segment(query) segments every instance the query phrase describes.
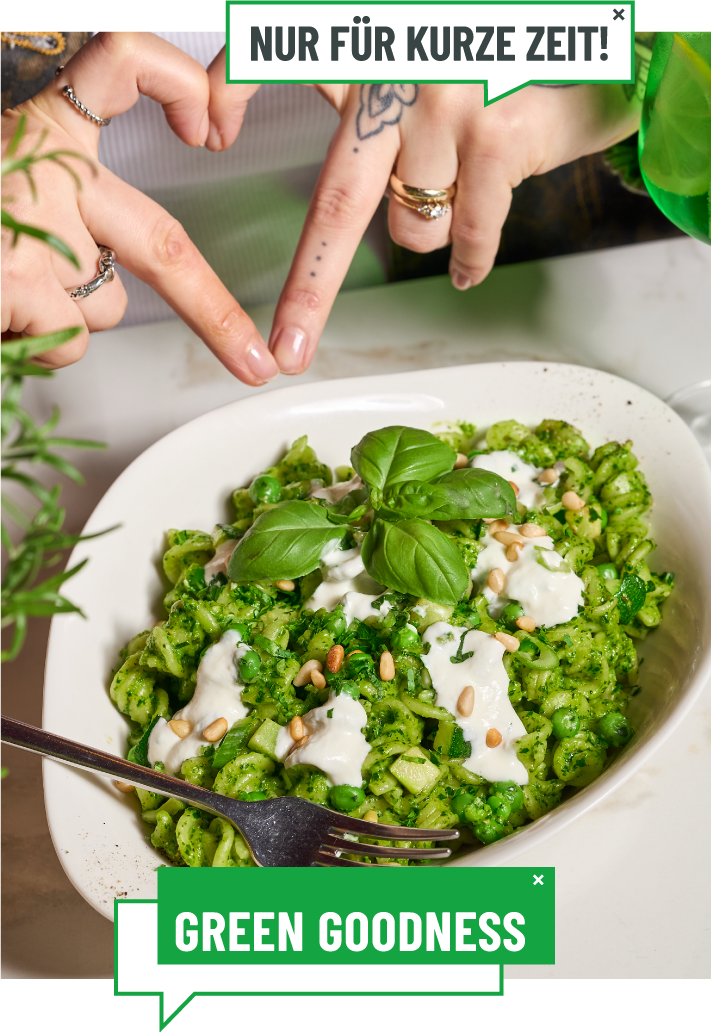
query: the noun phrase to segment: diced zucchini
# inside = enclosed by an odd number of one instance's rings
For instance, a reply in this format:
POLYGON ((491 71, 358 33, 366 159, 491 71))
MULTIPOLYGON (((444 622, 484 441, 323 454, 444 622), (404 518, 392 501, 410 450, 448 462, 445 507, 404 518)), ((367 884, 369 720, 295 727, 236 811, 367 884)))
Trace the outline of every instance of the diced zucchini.
POLYGON ((245 749, 248 741, 259 725, 259 718, 251 714, 236 722, 222 740, 212 759, 212 768, 221 768, 245 749))
POLYGON ((439 778, 441 770, 430 761, 422 750, 417 747, 412 747, 391 764, 390 771, 406 789, 416 795, 429 790, 439 778))
POLYGON ((276 746, 277 738, 281 726, 267 717, 249 740, 248 747, 254 751, 262 754, 275 761, 277 760, 276 753, 276 746))
POLYGON ((442 754, 454 759, 465 759, 471 756, 471 743, 465 741, 462 729, 458 724, 452 721, 440 721, 438 730, 434 740, 434 751, 441 749, 442 754))

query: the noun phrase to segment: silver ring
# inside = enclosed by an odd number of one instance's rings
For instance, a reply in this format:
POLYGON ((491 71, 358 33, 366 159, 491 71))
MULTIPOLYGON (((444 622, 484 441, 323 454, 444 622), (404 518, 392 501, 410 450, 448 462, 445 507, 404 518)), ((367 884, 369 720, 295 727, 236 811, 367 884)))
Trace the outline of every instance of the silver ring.
MULTIPOLYGON (((82 104, 76 96, 71 85, 65 85, 62 90, 62 94, 75 106, 78 111, 84 115, 95 124, 101 127, 107 126, 110 122, 112 118, 101 118, 90 111, 86 106, 82 104)), ((61 65, 56 74, 62 70, 61 65)))
POLYGON ((103 245, 98 245, 100 250, 99 267, 99 274, 93 279, 87 283, 76 288, 69 290, 69 298, 76 300, 83 299, 97 290, 105 283, 110 282, 114 279, 115 271, 115 253, 110 249, 103 245))

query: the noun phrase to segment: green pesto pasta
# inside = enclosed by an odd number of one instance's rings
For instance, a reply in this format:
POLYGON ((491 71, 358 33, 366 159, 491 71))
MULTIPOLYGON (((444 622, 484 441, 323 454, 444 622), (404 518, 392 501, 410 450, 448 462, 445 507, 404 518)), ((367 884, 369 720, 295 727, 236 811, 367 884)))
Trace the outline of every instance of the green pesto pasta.
MULTIPOLYGON (((655 546, 645 519, 653 500, 628 440, 591 449, 577 429, 559 420, 545 420, 533 430, 510 419, 493 425, 482 438, 469 423, 448 424, 430 435, 407 428, 387 428, 374 434, 409 433, 422 463, 405 484, 394 447, 386 453, 390 480, 362 482, 350 465, 331 472, 301 437, 278 463, 233 493, 234 520, 207 531, 169 529, 163 567, 168 586, 163 619, 128 642, 110 687, 111 700, 129 720, 128 757, 223 795, 250 800, 293 795, 383 824, 439 830, 457 826, 463 849, 494 843, 549 812, 598 777, 635 734, 625 710, 638 688, 636 644, 661 622, 661 605, 673 589, 673 574, 652 572, 648 563, 655 546), (439 598, 378 584, 373 594, 346 588, 346 566, 380 570, 402 537, 418 548, 421 523, 465 574, 439 579, 439 598), (258 540, 257 529, 270 527, 264 514, 299 513, 299 540, 331 541, 301 576, 229 580, 240 546, 258 540), (197 737, 191 708, 224 652, 236 708, 218 742, 197 737), (351 781, 316 764, 306 745, 338 734, 356 745, 356 774, 351 781), (503 702, 484 679, 474 684, 474 664, 488 656, 491 670, 503 671, 503 702), (491 515, 471 517, 474 494, 483 483, 487 493, 491 515), (382 517, 379 560, 368 543, 373 523, 382 517), (513 506, 506 518, 498 516, 507 491, 513 506), (342 720, 355 714, 363 717, 354 730, 342 720), (156 759, 159 737, 172 748, 156 759)), ((245 839, 228 822, 184 803, 136 789, 152 843, 170 863, 191 866, 252 866, 245 839)), ((361 442, 351 456, 365 474, 368 468, 361 442)))

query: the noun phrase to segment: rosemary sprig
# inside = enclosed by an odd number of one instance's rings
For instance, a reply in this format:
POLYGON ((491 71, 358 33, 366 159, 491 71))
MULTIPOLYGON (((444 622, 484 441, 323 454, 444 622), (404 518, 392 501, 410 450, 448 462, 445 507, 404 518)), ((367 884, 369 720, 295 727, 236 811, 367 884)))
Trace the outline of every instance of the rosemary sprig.
MULTIPOLYGON (((40 467, 45 467, 78 483, 84 483, 79 470, 56 450, 67 448, 105 448, 101 443, 54 435, 60 416, 58 408, 45 423, 39 425, 21 403, 24 378, 28 376, 53 376, 52 371, 34 363, 32 359, 73 339, 82 329, 77 326, 36 337, 27 337, 1 342, 2 415, 0 421, 2 449, 2 479, 28 493, 33 503, 30 513, 3 492, 2 508, 7 519, 1 523, 2 544, 7 556, 0 596, 0 626, 14 626, 10 647, 0 653, 2 661, 14 659, 20 651, 26 636, 28 618, 82 611, 60 593, 61 587, 85 565, 85 559, 68 570, 41 579, 42 574, 60 562, 65 551, 89 536, 67 534, 63 529, 66 512, 59 504, 61 486, 47 486, 33 474, 40 467)), ((50 160, 62 166, 81 185, 76 173, 61 159, 66 156, 82 158, 78 153, 59 150, 41 154, 44 133, 25 155, 17 157, 17 149, 25 131, 25 118, 23 114, 2 162, 2 177, 17 172, 24 174, 36 199, 32 168, 39 161, 50 160)), ((3 196, 2 225, 13 233, 13 247, 21 234, 35 237, 65 256, 78 267, 78 261, 69 247, 57 237, 38 228, 17 222, 3 207, 9 198, 3 196)))

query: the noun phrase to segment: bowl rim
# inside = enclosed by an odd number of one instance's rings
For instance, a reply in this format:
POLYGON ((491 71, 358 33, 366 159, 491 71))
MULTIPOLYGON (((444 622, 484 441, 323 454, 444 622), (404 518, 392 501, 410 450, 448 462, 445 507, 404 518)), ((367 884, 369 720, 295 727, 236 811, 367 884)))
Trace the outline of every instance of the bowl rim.
MULTIPOLYGON (((413 382, 428 390, 427 398, 437 394, 440 379, 471 374, 472 369, 490 375, 515 370, 515 375, 544 371, 556 376, 586 376, 625 388, 625 392, 649 403, 653 401, 686 437, 686 445, 696 461, 708 501, 711 508, 711 470, 692 431, 672 408, 645 388, 608 371, 571 363, 514 360, 461 365, 296 384, 232 401, 200 415, 162 436, 137 455, 110 485, 90 515, 82 533, 91 533, 107 522, 102 510, 109 508, 116 492, 166 448, 173 448, 184 436, 193 434, 197 425, 205 425, 236 409, 248 417, 253 414, 264 418, 265 404, 268 411, 286 410, 289 414, 325 414, 338 411, 338 402, 351 397, 391 404, 397 397, 422 395, 422 391, 408 389, 413 382), (430 386, 422 382, 422 377, 433 379, 430 386)), ((711 640, 704 648, 695 669, 662 724, 641 743, 631 742, 598 779, 554 810, 504 839, 447 862, 451 866, 497 866, 506 864, 538 842, 542 842, 595 807, 639 770, 654 752, 670 737, 695 703, 711 677, 711 640)), ((57 774, 67 772, 68 767, 45 759, 43 766, 46 812, 52 840, 59 859, 72 884, 91 905, 110 920, 114 916, 95 897, 60 848, 58 840, 61 816, 52 798, 57 774)), ((42 725, 51 724, 54 695, 50 688, 62 622, 55 616, 52 620, 47 650, 42 725)), ((84 557, 87 546, 81 542, 71 553, 69 565, 84 557)), ((363 409, 364 418, 377 416, 378 405, 363 409)), ((594 436, 590 429, 583 429, 587 436, 594 436)))

